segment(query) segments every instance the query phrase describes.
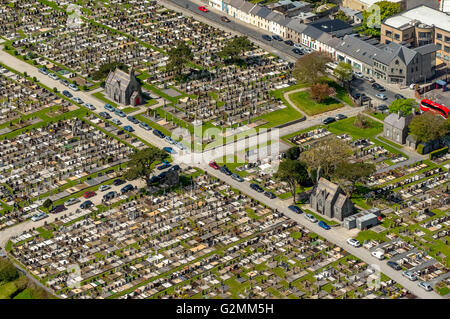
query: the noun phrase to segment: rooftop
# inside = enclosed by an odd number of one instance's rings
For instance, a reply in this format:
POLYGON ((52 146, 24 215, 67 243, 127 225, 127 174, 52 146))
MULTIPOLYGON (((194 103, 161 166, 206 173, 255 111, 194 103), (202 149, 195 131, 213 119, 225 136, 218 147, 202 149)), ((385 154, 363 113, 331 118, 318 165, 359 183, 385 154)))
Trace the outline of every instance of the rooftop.
POLYGON ((415 20, 419 21, 424 24, 431 26, 435 26, 446 31, 450 31, 450 16, 445 13, 428 7, 424 5, 403 12, 399 14, 389 18, 384 21, 384 24, 398 29, 409 25, 409 23, 415 20))

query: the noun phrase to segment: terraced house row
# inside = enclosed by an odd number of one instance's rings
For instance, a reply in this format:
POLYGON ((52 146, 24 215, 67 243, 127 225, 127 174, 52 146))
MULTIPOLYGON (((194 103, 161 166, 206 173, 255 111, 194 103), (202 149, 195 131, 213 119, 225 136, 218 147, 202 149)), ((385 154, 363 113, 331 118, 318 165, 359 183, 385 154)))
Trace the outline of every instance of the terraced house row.
MULTIPOLYGON (((208 0, 211 6, 238 20, 242 21, 263 30, 295 42, 316 51, 324 52, 337 61, 343 61, 351 64, 355 70, 361 72, 365 75, 386 83, 396 83, 408 85, 425 81, 435 76, 436 70, 437 52, 440 48, 431 42, 421 42, 414 47, 400 41, 381 41, 367 37, 362 37, 354 33, 352 26, 340 20, 332 20, 305 24, 299 19, 291 18, 287 15, 260 5, 241 0, 208 0)), ((419 6, 417 10, 434 10, 425 6, 419 6)), ((447 16, 447 14, 440 12, 440 14, 447 16)))

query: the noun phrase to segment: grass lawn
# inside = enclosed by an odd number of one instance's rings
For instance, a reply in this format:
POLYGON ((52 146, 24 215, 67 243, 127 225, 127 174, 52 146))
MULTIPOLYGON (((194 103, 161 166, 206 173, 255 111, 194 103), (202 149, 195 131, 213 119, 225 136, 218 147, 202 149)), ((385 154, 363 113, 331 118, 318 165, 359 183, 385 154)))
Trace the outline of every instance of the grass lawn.
POLYGON ((278 126, 282 124, 296 120, 301 118, 304 116, 296 110, 286 102, 286 108, 278 110, 265 114, 254 119, 251 121, 254 122, 261 119, 267 121, 267 123, 260 126, 257 128, 270 128, 278 126))
POLYGON ((368 113, 369 115, 378 119, 382 121, 384 121, 384 120, 387 115, 387 114, 376 112, 372 112, 374 113, 368 113))
POLYGON ((346 133, 350 135, 355 139, 364 138, 374 138, 375 136, 383 131, 383 124, 371 119, 367 117, 368 122, 370 127, 364 128, 360 128, 354 125, 355 117, 351 117, 346 119, 345 119, 334 122, 328 125, 328 129, 329 131, 338 135, 341 134, 346 133))
POLYGON ((329 97, 320 103, 313 101, 310 97, 310 93, 307 91, 299 91, 301 92, 290 93, 289 97, 293 103, 307 114, 310 115, 314 115, 318 114, 332 110, 337 109, 343 106, 343 104, 333 98, 329 97))
POLYGON ((28 288, 24 290, 16 295, 13 299, 35 299, 32 293, 31 289, 28 288))
POLYGON ((334 225, 338 225, 339 223, 335 221, 331 220, 328 220, 322 217, 322 215, 317 214, 307 209, 303 209, 302 207, 302 210, 306 213, 308 213, 314 216, 317 220, 322 221, 323 221, 329 225, 331 226, 334 225))
POLYGON ((11 294, 12 294, 17 291, 17 287, 14 281, 10 282, 8 282, 6 283, 0 284, 0 299, 9 299, 11 294))

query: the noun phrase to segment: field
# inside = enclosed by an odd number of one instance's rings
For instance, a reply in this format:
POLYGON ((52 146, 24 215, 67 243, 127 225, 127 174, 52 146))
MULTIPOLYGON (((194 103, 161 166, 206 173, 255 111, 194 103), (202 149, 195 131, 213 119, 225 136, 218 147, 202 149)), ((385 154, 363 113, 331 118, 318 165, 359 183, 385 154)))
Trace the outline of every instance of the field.
POLYGON ((324 101, 320 102, 316 102, 310 98, 310 93, 306 91, 299 91, 301 92, 290 93, 289 97, 295 105, 305 112, 306 114, 311 116, 340 108, 344 105, 332 97, 327 97, 324 101))

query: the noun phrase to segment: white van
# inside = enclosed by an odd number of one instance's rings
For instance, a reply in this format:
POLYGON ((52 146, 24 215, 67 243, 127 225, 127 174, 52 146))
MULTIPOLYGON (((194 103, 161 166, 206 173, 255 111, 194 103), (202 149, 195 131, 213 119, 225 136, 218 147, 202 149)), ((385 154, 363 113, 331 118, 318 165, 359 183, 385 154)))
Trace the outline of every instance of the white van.
POLYGON ((383 260, 384 258, 384 251, 380 250, 375 250, 377 251, 373 251, 371 254, 371 255, 380 260, 383 260))

